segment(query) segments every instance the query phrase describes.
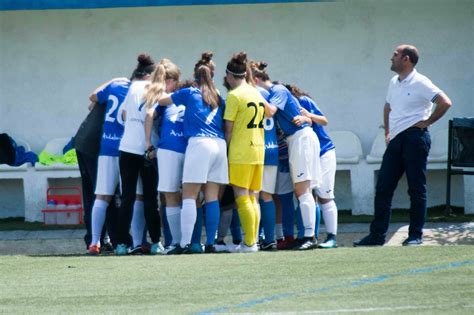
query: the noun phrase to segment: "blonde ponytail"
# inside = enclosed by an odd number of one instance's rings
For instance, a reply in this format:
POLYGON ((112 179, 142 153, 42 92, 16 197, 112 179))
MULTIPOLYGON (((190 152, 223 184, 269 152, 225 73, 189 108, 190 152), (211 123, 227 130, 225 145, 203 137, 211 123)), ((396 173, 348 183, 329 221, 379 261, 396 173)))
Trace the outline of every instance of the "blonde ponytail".
POLYGON ((151 75, 151 83, 146 86, 144 96, 145 104, 145 108, 150 109, 153 105, 157 103, 163 92, 165 91, 166 85, 165 79, 166 75, 166 70, 163 64, 160 63, 155 70, 151 75))

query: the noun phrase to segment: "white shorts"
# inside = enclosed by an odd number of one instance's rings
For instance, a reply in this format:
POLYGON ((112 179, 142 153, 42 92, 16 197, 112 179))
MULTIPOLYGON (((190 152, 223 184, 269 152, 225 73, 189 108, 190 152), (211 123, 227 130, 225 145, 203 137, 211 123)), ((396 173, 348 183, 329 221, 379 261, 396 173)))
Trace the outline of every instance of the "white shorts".
POLYGON ((213 182, 221 184, 228 184, 229 180, 228 175, 227 149, 225 140, 219 138, 201 137, 191 137, 189 140, 185 155, 183 174, 183 183, 198 183, 203 184, 209 182, 213 182))
POLYGON ((335 149, 330 149, 332 150, 327 151, 324 155, 320 157, 320 160, 322 172, 322 181, 321 186, 315 189, 316 195, 321 198, 326 199, 334 199, 334 191, 336 168, 336 156, 335 149))
POLYGON ((97 176, 95 192, 96 195, 107 195, 111 196, 115 194, 116 189, 120 179, 119 164, 119 157, 109 156, 99 156, 98 161, 97 176))
POLYGON ((311 188, 319 187, 321 184, 321 168, 319 159, 320 147, 319 141, 314 131, 309 126, 298 131, 287 138, 288 144, 288 148, 290 169, 290 173, 294 184, 305 181, 311 181, 311 188))
POLYGON ((264 168, 263 172, 262 185, 261 191, 271 194, 274 194, 276 189, 277 176, 278 170, 278 166, 274 165, 265 165, 264 168))
POLYGON ((169 150, 163 149, 157 149, 157 159, 159 175, 158 186, 158 191, 163 192, 179 192, 181 188, 183 174, 184 154, 169 150))
POLYGON ((286 194, 294 191, 294 188, 290 173, 288 172, 282 172, 278 171, 277 176, 276 193, 279 194, 286 194))

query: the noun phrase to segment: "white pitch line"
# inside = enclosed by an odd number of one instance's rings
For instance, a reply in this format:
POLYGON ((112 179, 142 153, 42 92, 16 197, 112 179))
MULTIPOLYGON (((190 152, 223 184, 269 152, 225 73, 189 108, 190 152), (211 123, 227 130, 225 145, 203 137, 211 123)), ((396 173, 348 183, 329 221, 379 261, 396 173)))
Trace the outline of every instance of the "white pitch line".
MULTIPOLYGON (((385 311, 394 311, 392 312, 407 310, 416 310, 439 309, 443 309, 455 307, 458 307, 466 309, 469 308, 474 308, 474 304, 472 305, 465 305, 453 304, 449 305, 445 304, 441 304, 437 305, 429 305, 409 306, 411 305, 396 307, 383 307, 365 308, 343 309, 321 310, 306 311, 288 312, 258 312, 258 314, 274 315, 312 314, 342 313, 352 313, 356 312, 363 313, 367 313, 385 311)), ((231 313, 227 312, 224 314, 235 314, 244 315, 257 314, 257 313, 248 312, 246 313, 231 313)))

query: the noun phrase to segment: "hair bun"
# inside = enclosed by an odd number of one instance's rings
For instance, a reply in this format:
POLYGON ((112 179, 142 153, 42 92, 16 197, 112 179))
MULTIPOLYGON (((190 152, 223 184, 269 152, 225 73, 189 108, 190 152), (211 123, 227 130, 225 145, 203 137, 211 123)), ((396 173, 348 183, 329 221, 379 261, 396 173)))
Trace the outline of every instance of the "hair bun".
POLYGON ((236 59, 239 63, 243 64, 246 64, 247 62, 247 56, 246 52, 240 52, 236 55, 236 59))
POLYGON ((257 66, 259 70, 264 70, 268 65, 266 62, 262 61, 258 63, 257 66))
POLYGON ((202 53, 201 58, 203 60, 207 62, 210 62, 211 61, 213 56, 213 52, 209 51, 202 53))
POLYGON ((149 66, 155 64, 154 60, 152 58, 149 54, 143 53, 139 55, 137 59, 138 63, 143 66, 149 66))

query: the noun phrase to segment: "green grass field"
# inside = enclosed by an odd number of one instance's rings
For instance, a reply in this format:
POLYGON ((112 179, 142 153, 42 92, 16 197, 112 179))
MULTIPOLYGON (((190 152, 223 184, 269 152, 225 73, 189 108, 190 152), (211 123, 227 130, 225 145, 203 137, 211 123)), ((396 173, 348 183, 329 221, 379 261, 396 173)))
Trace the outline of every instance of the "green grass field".
POLYGON ((0 256, 0 313, 180 313, 184 314, 223 313, 259 313, 263 312, 298 313, 418 313, 432 314, 461 313, 472 314, 474 310, 474 251, 472 246, 425 246, 414 248, 394 247, 372 248, 342 248, 334 250, 318 250, 307 252, 280 252, 249 254, 224 254, 181 256, 130 256, 126 257, 106 256, 95 257, 81 256, 0 256))

